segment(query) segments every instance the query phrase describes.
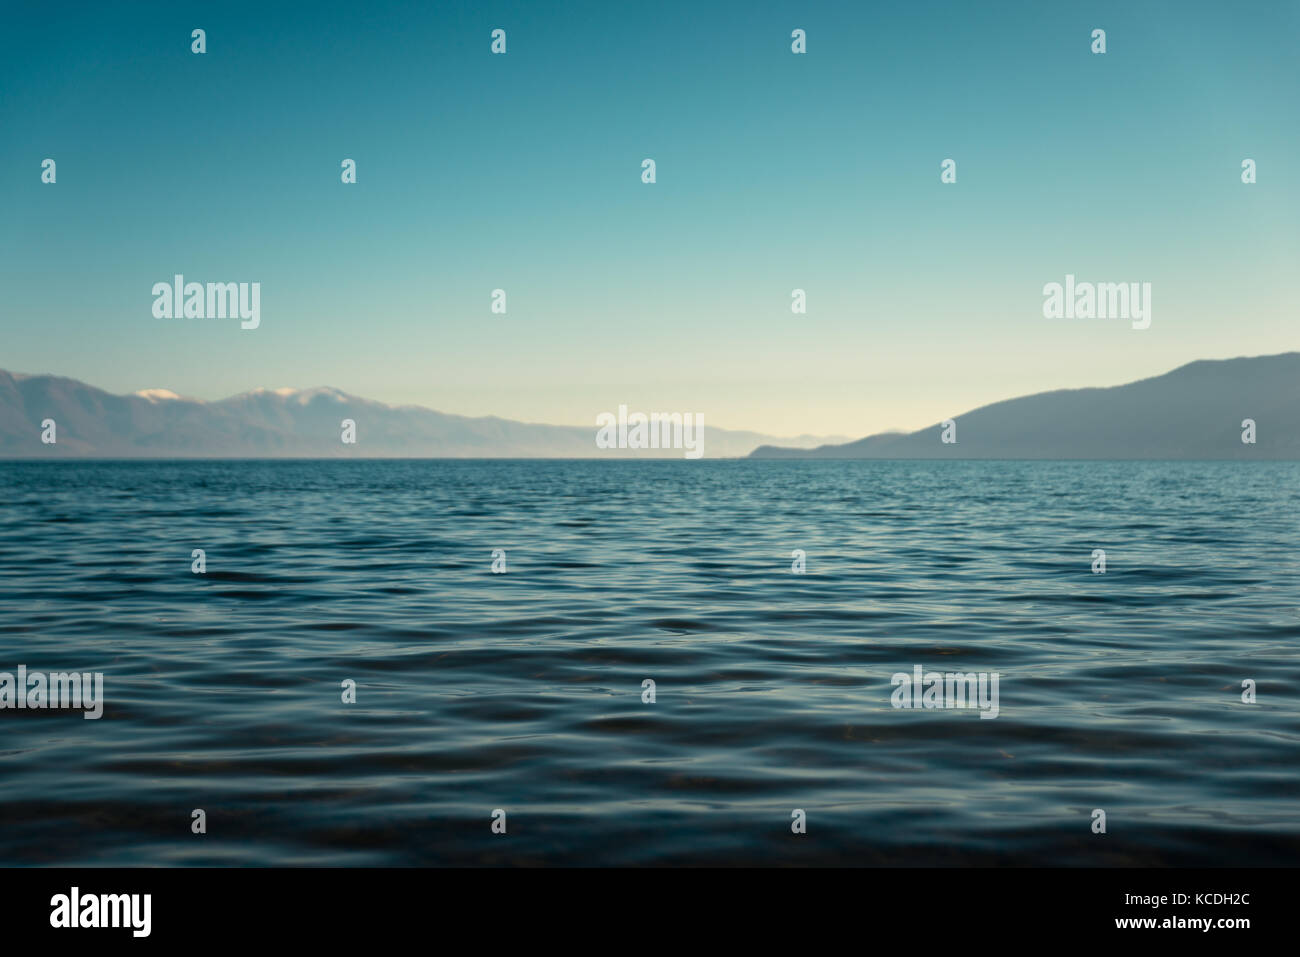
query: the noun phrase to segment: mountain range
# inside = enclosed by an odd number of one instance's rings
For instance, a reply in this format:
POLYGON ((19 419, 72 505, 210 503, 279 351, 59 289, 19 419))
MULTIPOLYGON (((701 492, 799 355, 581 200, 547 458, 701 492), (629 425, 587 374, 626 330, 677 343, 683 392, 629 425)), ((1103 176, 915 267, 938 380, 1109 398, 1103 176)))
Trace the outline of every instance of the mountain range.
POLYGON ((762 446, 750 455, 757 458, 883 459, 1300 459, 1300 352, 1277 355, 1192 362, 1162 375, 1114 387, 1055 390, 993 403, 952 417, 954 443, 943 442, 944 423, 909 433, 876 434, 848 443, 832 443, 809 449, 762 446), (1243 442, 1247 418, 1254 422, 1254 444, 1243 442))
MULTIPOLYGON (((354 396, 332 388, 256 390, 214 402, 185 398, 164 389, 149 389, 126 395, 115 395, 73 379, 48 375, 26 375, 0 370, 0 458, 93 457, 113 458, 436 457, 656 457, 683 458, 683 450, 625 450, 596 448, 596 425, 575 427, 524 423, 500 418, 451 415, 418 406, 393 406, 354 396), (356 422, 356 444, 343 444, 341 423, 346 418, 356 422), (42 421, 55 420, 55 443, 41 442, 42 421)), ((715 428, 705 422, 703 448, 705 457, 743 457, 762 444, 809 447, 846 438, 807 435, 789 438, 715 428)))
MULTIPOLYGON (((0 458, 94 457, 129 458, 393 457, 578 458, 615 457, 683 457, 682 450, 608 450, 595 447, 596 426, 559 426, 526 423, 499 418, 452 415, 417 406, 393 406, 349 395, 334 388, 256 390, 217 401, 196 400, 155 388, 118 396, 70 378, 0 372, 0 458), (357 443, 350 446, 339 440, 344 418, 356 421, 357 443), (42 422, 56 421, 57 443, 41 443, 42 422)), ((704 457, 831 459, 886 458, 1133 459, 1300 459, 1300 352, 1270 356, 1196 361, 1159 376, 1119 386, 1050 391, 998 402, 953 416, 946 443, 943 422, 917 431, 876 434, 854 441, 809 435, 783 439, 750 432, 704 426, 704 457), (1255 443, 1242 442, 1246 419, 1253 420, 1255 443)))

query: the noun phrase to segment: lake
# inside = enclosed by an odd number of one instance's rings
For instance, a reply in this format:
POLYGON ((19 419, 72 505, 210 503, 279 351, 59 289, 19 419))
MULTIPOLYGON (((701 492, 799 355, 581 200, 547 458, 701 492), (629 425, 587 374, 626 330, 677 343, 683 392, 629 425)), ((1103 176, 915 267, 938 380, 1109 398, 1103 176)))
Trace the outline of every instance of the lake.
POLYGON ((1300 563, 1297 559, 1300 464, 1163 462, 333 460, 329 461, 0 462, 0 671, 103 673, 103 717, 87 721, 78 710, 0 708, 0 864, 15 865, 1020 865, 1300 865, 1300 563), (997 674, 997 717, 957 706, 898 708, 894 675, 997 674), (201 808, 207 833, 191 831, 201 808))

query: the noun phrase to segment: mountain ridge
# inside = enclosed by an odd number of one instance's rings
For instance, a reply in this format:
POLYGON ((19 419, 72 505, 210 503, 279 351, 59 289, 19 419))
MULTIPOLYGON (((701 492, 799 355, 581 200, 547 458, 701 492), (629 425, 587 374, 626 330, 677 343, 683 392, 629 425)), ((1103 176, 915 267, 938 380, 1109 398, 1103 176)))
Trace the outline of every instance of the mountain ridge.
POLYGON ((912 432, 877 433, 854 441, 801 449, 762 445, 748 456, 759 459, 959 458, 1056 459, 1300 459, 1300 351, 1263 356, 1196 360, 1159 375, 1115 386, 1052 390, 990 403, 953 417, 956 443, 942 442, 943 422, 912 432), (1255 421, 1255 443, 1242 442, 1245 419, 1255 421))
MULTIPOLYGON (((313 457, 410 458, 437 457, 682 458, 683 449, 603 450, 595 447, 597 428, 521 422, 496 416, 463 416, 412 405, 393 406, 324 385, 307 389, 253 389, 214 401, 182 396, 169 389, 145 389, 119 396, 67 376, 0 371, 0 458, 92 457, 97 458, 216 458, 313 457), (357 443, 349 446, 340 441, 342 419, 356 421, 357 443), (40 441, 43 420, 55 420, 57 442, 47 445, 40 441)), ((806 435, 784 439, 744 430, 727 430, 704 424, 704 457, 742 457, 764 442, 798 442, 811 445, 831 438, 806 435)))
MULTIPOLYGON (((448 457, 521 458, 683 457, 682 450, 597 449, 596 428, 520 422, 496 416, 463 416, 412 405, 394 406, 350 394, 333 387, 254 389, 218 400, 202 400, 155 388, 119 396, 66 376, 0 372, 0 458, 97 457, 101 458, 448 457), (340 441, 341 419, 355 419, 359 442, 348 446, 340 441), (44 419, 56 421, 58 443, 46 446, 39 440, 44 419)), ((806 435, 781 440, 758 433, 705 426, 704 457, 771 459, 942 458, 1075 459, 1300 459, 1300 351, 1263 356, 1195 360, 1167 372, 1120 385, 1052 390, 993 402, 954 417, 956 443, 941 442, 943 423, 910 432, 893 430, 850 441, 806 435), (1245 419, 1255 420, 1255 443, 1241 442, 1245 419)))

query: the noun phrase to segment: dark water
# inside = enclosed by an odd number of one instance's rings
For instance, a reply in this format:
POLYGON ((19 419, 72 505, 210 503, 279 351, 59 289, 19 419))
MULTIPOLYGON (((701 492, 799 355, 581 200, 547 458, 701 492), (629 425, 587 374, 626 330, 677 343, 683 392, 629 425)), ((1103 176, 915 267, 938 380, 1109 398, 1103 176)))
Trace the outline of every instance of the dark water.
POLYGON ((389 462, 86 463, 0 464, 0 669, 104 671, 106 707, 99 722, 69 711, 0 711, 0 864, 997 864, 1300 864, 1300 563, 1297 554, 1300 465, 1207 463, 389 462), (891 708, 891 674, 928 670, 1000 673, 1000 714, 891 708), (191 549, 206 549, 207 575, 191 574, 191 549), (207 811, 208 834, 190 834, 193 808, 207 811), (807 835, 791 834, 792 809, 807 811, 807 835), (1107 574, 1091 574, 1092 549, 1107 550, 1107 574), (807 574, 790 573, 792 549, 807 551, 807 574), (491 573, 492 549, 506 549, 507 573, 491 573), (1092 834, 1092 809, 1107 811, 1107 834, 1092 834), (507 834, 490 833, 495 808, 507 811, 507 834), (340 682, 355 679, 358 702, 344 705, 340 682), (1257 703, 1241 702, 1242 680, 1257 682, 1257 703), (641 702, 644 678, 657 682, 655 704, 641 702))

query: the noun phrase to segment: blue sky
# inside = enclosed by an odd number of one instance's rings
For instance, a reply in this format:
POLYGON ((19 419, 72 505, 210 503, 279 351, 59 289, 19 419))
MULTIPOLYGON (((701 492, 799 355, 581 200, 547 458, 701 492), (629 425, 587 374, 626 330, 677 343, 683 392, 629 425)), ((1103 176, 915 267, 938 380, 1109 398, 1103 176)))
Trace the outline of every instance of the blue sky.
POLYGON ((621 403, 643 410, 702 411, 708 424, 778 433, 864 434, 890 427, 918 428, 989 401, 1051 388, 1122 383, 1193 360, 1297 350, 1294 286, 1300 254, 1300 3, 1129 3, 667 3, 45 4, 5 14, 0 57, 0 368, 68 375, 119 393, 154 387, 211 399, 257 387, 329 385, 386 402, 582 425, 621 403), (180 271, 189 281, 261 281, 262 325, 153 318, 151 287, 180 271), (1151 282, 1152 325, 1042 318, 1042 287, 1070 273, 1082 280, 1151 282), (791 289, 807 290, 808 315, 790 314, 791 289), (508 54, 490 55, 490 31, 507 30, 508 54), (789 52, 793 28, 807 30, 808 54, 789 52), (492 289, 507 290, 507 315, 489 312, 492 289), (1107 30, 1107 54, 1090 53, 1090 31, 1107 30), (1240 183, 1241 160, 1257 160, 1258 183, 1240 183), (944 158, 958 161, 957 184, 939 183, 944 158), (189 52, 193 28, 207 30, 207 54, 189 52), (57 160, 57 184, 40 183, 41 160, 57 160), (357 160, 357 184, 339 182, 344 157, 357 160), (641 183, 643 158, 656 159, 658 183, 641 183))

